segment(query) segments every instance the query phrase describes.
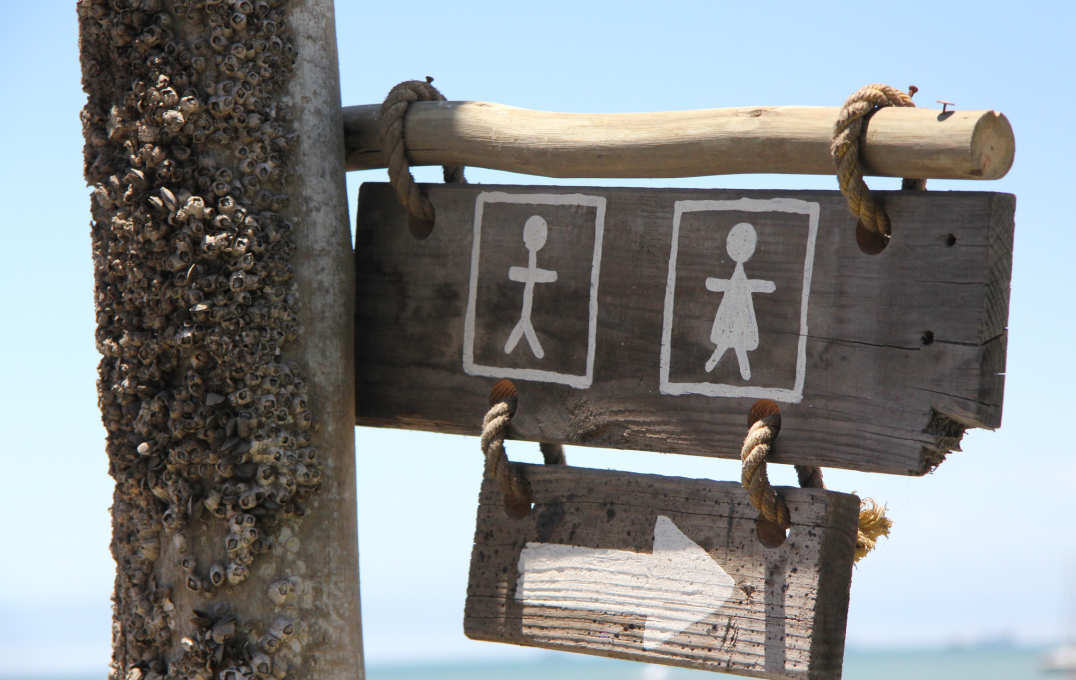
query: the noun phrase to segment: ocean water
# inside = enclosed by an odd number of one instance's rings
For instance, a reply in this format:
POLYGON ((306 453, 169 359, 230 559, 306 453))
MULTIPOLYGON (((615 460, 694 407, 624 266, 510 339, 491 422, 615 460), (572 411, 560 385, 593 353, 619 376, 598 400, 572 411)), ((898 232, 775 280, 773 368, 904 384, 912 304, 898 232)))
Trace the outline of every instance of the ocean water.
MULTIPOLYGON (((846 654, 843 677, 847 680, 1067 680, 1076 676, 1043 672, 1040 667, 1046 650, 1002 647, 934 650, 852 651, 846 654)), ((580 655, 550 653, 526 662, 429 663, 409 665, 370 665, 367 669, 366 680, 692 680, 736 678, 740 676, 580 655)), ((61 675, 42 672, 33 674, 0 675, 0 680, 105 680, 105 673, 95 674, 61 675)))
MULTIPOLYGON (((1067 680, 1066 676, 1040 671, 1044 649, 996 648, 968 648, 941 650, 918 650, 850 652, 845 656, 843 679, 848 680, 1067 680)), ((386 666, 371 665, 367 670, 367 680, 692 680, 736 678, 740 676, 603 658, 569 655, 551 655, 526 663, 493 663, 386 666)))
MULTIPOLYGON (((849 652, 845 657, 844 680, 911 680, 1066 680, 1063 675, 1051 674, 1039 669, 1045 650, 1002 648, 917 651, 849 652)), ((367 680, 698 680, 743 677, 685 668, 646 664, 595 657, 555 654, 527 663, 493 663, 386 666, 371 665, 366 672, 367 680)))

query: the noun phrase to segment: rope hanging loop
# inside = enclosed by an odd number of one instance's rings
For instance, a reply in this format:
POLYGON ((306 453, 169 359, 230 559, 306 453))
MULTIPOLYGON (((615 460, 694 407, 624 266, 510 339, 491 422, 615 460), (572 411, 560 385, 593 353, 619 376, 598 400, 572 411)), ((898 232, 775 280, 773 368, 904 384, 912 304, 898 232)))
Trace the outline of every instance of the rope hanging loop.
POLYGON ((508 459, 504 446, 504 440, 518 404, 516 388, 508 379, 496 383, 490 393, 490 407, 484 417, 480 445, 485 456, 484 475, 493 478, 499 483, 503 495, 506 514, 513 519, 521 519, 529 514, 532 501, 531 489, 527 481, 508 459))
MULTIPOLYGON (((742 484, 748 492, 751 503, 760 513, 756 526, 760 540, 769 547, 776 547, 782 544, 791 525, 791 518, 786 502, 770 484, 766 470, 766 459, 772 451, 781 426, 781 417, 778 405, 773 400, 763 399, 755 403, 748 414, 749 428, 741 451, 742 467, 742 484)), ((892 523, 886 515, 886 508, 868 497, 860 501, 854 557, 855 563, 875 548, 880 537, 889 535, 892 523)), ((815 466, 795 465, 801 488, 825 488, 821 469, 815 466)))
MULTIPOLYGON (((509 379, 502 379, 491 388, 489 400, 490 407, 484 417, 480 445, 485 457, 484 475, 496 480, 500 485, 504 500, 506 514, 513 519, 521 519, 529 514, 533 501, 533 495, 528 481, 520 472, 519 468, 509 461, 504 446, 504 440, 518 405, 518 393, 514 384, 509 379)), ((567 465, 563 448, 560 444, 540 443, 540 448, 546 465, 567 465)))
POLYGON ((785 533, 791 526, 790 512, 784 500, 770 484, 766 469, 766 458, 770 453, 780 429, 781 421, 780 411, 772 400, 764 399, 754 405, 749 414, 749 428, 741 452, 742 468, 741 483, 748 492, 751 503, 761 513, 755 524, 760 540, 769 547, 776 547, 785 541, 785 533))
MULTIPOLYGON (((845 196, 850 211, 857 219, 857 240, 862 250, 872 254, 880 252, 887 244, 891 236, 891 222, 883 207, 872 195, 863 178, 861 146, 869 117, 878 110, 888 106, 913 107, 912 95, 918 90, 913 86, 909 86, 909 93, 881 83, 873 83, 860 88, 847 99, 839 113, 835 125, 830 149, 836 168, 841 193, 845 196)), ((905 179, 902 184, 903 189, 925 189, 925 179, 905 179)))
MULTIPOLYGON (((405 118, 410 104, 416 101, 447 101, 440 91, 432 85, 433 78, 428 76, 424 81, 412 80, 399 83, 390 90, 380 109, 381 133, 382 144, 388 157, 387 164, 390 180, 402 205, 409 211, 409 229, 415 237, 421 239, 426 238, 432 232, 435 221, 435 211, 432 203, 415 181, 410 171, 410 164, 407 155, 405 135, 405 118)), ((466 183, 463 166, 447 166, 442 167, 445 183, 466 183)))

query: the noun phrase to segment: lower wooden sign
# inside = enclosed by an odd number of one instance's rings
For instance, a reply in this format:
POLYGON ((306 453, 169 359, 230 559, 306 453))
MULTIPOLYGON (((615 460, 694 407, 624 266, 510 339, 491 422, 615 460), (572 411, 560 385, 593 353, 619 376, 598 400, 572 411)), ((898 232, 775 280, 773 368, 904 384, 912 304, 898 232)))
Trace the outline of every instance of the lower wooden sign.
POLYGON ((840 678, 859 503, 857 496, 818 489, 780 488, 790 508, 792 527, 782 545, 769 549, 758 540, 755 521, 758 514, 739 484, 557 466, 520 465, 533 491, 534 507, 527 517, 515 521, 506 515, 497 483, 486 479, 481 491, 465 614, 465 633, 472 638, 774 678, 840 678))

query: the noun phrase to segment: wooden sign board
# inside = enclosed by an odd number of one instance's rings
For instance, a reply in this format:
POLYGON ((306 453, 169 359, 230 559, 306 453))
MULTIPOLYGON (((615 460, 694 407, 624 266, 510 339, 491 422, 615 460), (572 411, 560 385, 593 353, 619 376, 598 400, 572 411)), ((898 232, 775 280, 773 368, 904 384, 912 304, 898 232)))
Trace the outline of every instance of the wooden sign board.
POLYGON ((534 505, 530 515, 518 521, 507 517, 497 483, 487 479, 481 491, 465 612, 465 634, 474 638, 766 677, 813 678, 840 677, 859 501, 855 496, 816 489, 781 488, 794 523, 783 545, 767 549, 756 536, 756 512, 739 484, 567 467, 520 465, 533 490, 534 505))
POLYGON ((521 396, 511 435, 519 439, 738 458, 750 406, 761 397, 779 402, 784 422, 775 461, 903 474, 924 474, 956 447, 965 428, 1000 425, 1014 206, 1012 195, 974 192, 880 192, 896 234, 882 254, 866 255, 856 245, 853 219, 838 192, 527 187, 523 186, 427 185, 437 216, 433 235, 422 241, 410 236, 405 213, 387 183, 362 185, 357 230, 356 378, 358 424, 478 435, 492 382, 505 377, 515 380, 521 396))

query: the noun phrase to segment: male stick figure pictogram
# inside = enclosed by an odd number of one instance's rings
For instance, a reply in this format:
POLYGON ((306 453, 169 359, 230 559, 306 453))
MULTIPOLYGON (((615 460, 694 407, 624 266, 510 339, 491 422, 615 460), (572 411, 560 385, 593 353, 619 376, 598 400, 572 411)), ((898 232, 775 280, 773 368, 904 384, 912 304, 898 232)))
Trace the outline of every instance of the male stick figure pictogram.
POLYGON ((757 349, 759 345, 759 333, 752 295, 756 293, 774 293, 775 282, 758 279, 747 279, 743 265, 754 253, 757 242, 757 233, 753 225, 743 222, 735 225, 728 233, 726 244, 728 254, 737 263, 730 279, 708 277, 705 282, 706 289, 713 292, 725 292, 716 312, 710 338, 716 347, 705 366, 707 372, 712 371, 727 350, 733 349, 737 358, 742 379, 750 381, 751 373, 747 352, 757 349))
POLYGON ((557 281, 557 271, 537 268, 537 252, 544 247, 548 234, 548 223, 541 217, 535 214, 526 220, 523 230, 523 241, 528 251, 528 263, 526 267, 510 266, 507 277, 512 281, 524 283, 521 313, 519 320, 507 339, 504 349, 505 354, 510 354, 516 347, 521 337, 525 336, 534 356, 539 359, 543 358, 544 352, 536 334, 531 318, 535 283, 548 283, 557 281))

